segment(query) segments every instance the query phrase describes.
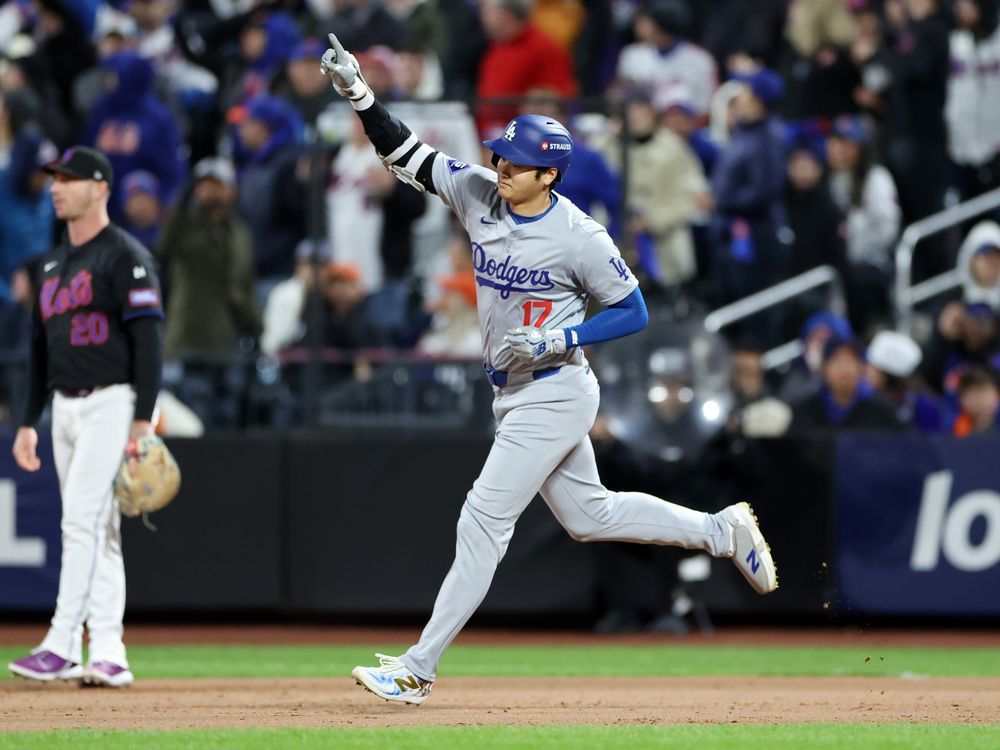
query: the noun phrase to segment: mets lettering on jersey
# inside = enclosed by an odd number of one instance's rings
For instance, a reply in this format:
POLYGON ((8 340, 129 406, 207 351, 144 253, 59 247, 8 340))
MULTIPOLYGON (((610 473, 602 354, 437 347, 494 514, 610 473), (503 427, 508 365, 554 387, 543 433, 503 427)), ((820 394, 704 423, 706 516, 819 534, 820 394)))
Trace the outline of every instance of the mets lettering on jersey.
POLYGON ((507 299, 512 292, 527 293, 551 290, 554 286, 547 270, 524 268, 512 263, 510 254, 500 262, 488 257, 481 244, 472 242, 473 262, 478 286, 485 286, 499 290, 501 299, 507 299))
POLYGON ((59 315, 80 307, 90 305, 93 300, 91 273, 82 270, 72 277, 69 287, 59 287, 59 277, 49 279, 44 282, 39 298, 40 309, 43 321, 46 321, 54 315, 59 315))

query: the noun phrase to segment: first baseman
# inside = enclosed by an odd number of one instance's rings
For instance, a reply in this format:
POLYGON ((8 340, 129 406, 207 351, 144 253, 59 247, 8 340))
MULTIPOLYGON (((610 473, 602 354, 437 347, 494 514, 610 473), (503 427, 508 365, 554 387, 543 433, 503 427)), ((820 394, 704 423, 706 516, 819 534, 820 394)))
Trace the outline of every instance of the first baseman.
POLYGON ((133 682, 122 637, 125 600, 125 578, 120 535, 120 512, 112 497, 112 484, 130 439, 152 433, 151 421, 162 371, 162 310, 159 284, 152 256, 136 239, 109 221, 107 205, 113 174, 108 160, 100 151, 75 146, 46 168, 54 177, 50 190, 57 217, 66 222, 66 236, 41 259, 33 321, 29 391, 23 418, 12 449, 19 467, 32 473, 40 468, 35 427, 51 391, 53 395, 52 442, 62 501, 62 561, 55 613, 43 642, 27 656, 7 665, 13 674, 39 681, 80 678, 88 684, 122 687, 133 682), (81 641, 85 624, 89 635, 89 661, 83 666, 81 641))
POLYGON ((763 594, 777 588, 776 567, 748 504, 739 502, 716 514, 701 513, 642 493, 609 491, 601 484, 588 434, 598 410, 599 385, 580 347, 642 331, 649 318, 636 280, 605 229, 553 189, 571 165, 574 144, 566 128, 551 118, 524 114, 511 121, 502 136, 484 143, 493 153, 495 171, 454 160, 424 144, 374 98, 356 62, 332 34, 320 66, 340 94, 349 99, 384 164, 403 182, 438 195, 457 215, 471 238, 486 375, 494 387, 495 441, 481 473, 468 494, 458 519, 456 554, 418 643, 398 658, 379 654, 379 667, 356 667, 351 674, 365 688, 387 700, 418 704, 427 699, 442 654, 483 600, 512 536, 517 519, 538 492, 572 538, 583 541, 613 540, 679 546, 731 558, 755 590, 763 594), (606 309, 584 322, 590 297, 596 298, 606 309))

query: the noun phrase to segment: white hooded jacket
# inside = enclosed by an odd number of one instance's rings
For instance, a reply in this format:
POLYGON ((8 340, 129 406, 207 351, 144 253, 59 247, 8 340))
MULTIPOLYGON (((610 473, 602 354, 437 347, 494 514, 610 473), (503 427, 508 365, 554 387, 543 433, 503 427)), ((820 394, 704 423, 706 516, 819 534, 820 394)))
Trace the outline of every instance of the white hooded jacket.
POLYGON ((985 287, 978 284, 972 277, 971 262, 977 251, 984 246, 988 246, 1000 248, 1000 225, 990 219, 980 222, 974 226, 966 237, 960 249, 956 266, 963 284, 963 298, 966 303, 987 303, 996 311, 1000 312, 1000 282, 991 287, 985 287))

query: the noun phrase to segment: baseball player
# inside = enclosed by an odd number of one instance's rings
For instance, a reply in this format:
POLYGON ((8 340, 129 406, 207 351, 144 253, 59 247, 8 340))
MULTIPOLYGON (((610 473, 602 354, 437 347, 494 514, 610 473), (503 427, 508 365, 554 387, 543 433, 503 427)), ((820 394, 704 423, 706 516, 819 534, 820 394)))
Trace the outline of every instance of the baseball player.
POLYGON ((552 118, 524 114, 511 121, 502 136, 484 143, 492 152, 496 172, 449 158, 424 144, 374 98, 356 62, 332 34, 320 66, 338 92, 350 101, 385 166, 406 184, 438 195, 458 216, 471 238, 486 375, 495 388, 496 439, 481 473, 468 494, 458 519, 456 554, 418 643, 398 658, 379 654, 379 667, 356 667, 351 674, 361 685, 384 699, 420 705, 430 693, 441 655, 483 600, 512 536, 518 518, 537 492, 573 538, 583 541, 614 540, 679 546, 731 558, 757 592, 768 593, 777 587, 776 569, 748 504, 739 502, 714 515, 694 511, 646 494, 608 491, 600 482, 588 433, 597 413, 600 389, 583 353, 582 346, 631 334, 644 328, 649 319, 637 283, 605 229, 553 189, 570 166, 574 147, 568 131, 552 118), (584 323, 589 298, 594 297, 607 308, 584 323))
POLYGON ((162 372, 162 313, 160 289, 152 256, 136 239, 109 221, 107 206, 113 171, 108 160, 100 151, 75 146, 46 168, 54 177, 50 190, 57 217, 67 222, 65 238, 40 260, 31 352, 29 391, 22 421, 12 448, 19 467, 32 473, 40 468, 35 427, 49 394, 53 391, 52 424, 53 453, 62 499, 62 561, 56 609, 48 632, 38 649, 8 665, 13 674, 39 681, 81 678, 85 684, 121 687, 133 682, 122 638, 125 600, 125 580, 120 533, 120 511, 112 499, 112 483, 130 439, 152 433, 151 421, 162 372), (83 667, 82 636, 85 623, 89 633, 89 662, 83 667))

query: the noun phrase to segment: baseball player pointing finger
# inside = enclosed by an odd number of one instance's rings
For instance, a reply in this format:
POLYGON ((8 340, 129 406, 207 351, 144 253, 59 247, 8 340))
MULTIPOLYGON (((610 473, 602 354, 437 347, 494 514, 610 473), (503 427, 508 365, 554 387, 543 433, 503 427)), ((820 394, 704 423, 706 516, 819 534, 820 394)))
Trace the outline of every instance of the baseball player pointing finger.
POLYGON ((320 66, 339 93, 350 101, 386 168, 414 188, 436 194, 456 213, 471 239, 486 376, 494 386, 495 441, 481 473, 468 494, 458 519, 456 554, 418 643, 398 658, 379 654, 380 666, 355 668, 352 674, 363 687, 388 700, 419 704, 429 695, 441 655, 484 599, 520 515, 538 492, 572 538, 583 541, 613 540, 679 546, 731 558, 756 591, 766 594, 777 587, 776 569, 748 504, 739 502, 714 515, 698 512, 643 493, 609 491, 601 484, 588 434, 598 410, 599 386, 580 347, 636 333, 646 326, 649 318, 636 280, 605 229, 554 190, 572 162, 573 142, 566 128, 552 118, 524 114, 511 121, 501 136, 484 144, 492 151, 496 172, 452 159, 424 144, 374 98, 355 60, 332 34, 320 66), (607 308, 585 322, 585 313, 592 296, 607 308))

